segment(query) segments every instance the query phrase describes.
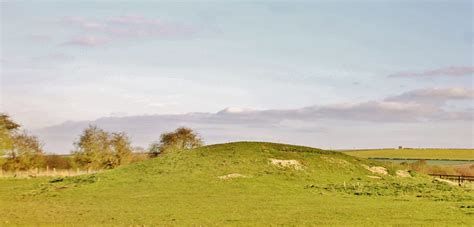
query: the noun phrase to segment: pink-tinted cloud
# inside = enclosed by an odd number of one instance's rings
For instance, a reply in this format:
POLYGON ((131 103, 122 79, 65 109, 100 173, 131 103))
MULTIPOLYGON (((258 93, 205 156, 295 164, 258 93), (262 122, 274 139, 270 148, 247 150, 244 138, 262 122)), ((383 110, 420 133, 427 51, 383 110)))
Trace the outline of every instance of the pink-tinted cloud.
POLYGON ((474 67, 470 66, 452 66, 450 67, 442 68, 420 72, 401 72, 390 75, 390 77, 421 77, 440 76, 463 76, 470 75, 474 74, 474 67))
MULTIPOLYGON (((156 139, 155 135, 183 126, 200 128, 204 134, 216 129, 214 136, 220 138, 228 132, 234 132, 240 128, 246 129, 238 135, 248 135, 256 130, 264 130, 255 132, 260 135, 272 134, 277 130, 288 130, 288 135, 302 136, 298 133, 310 133, 309 140, 316 138, 312 133, 328 131, 324 128, 313 128, 328 125, 331 130, 336 125, 345 132, 352 127, 357 127, 351 129, 353 134, 349 137, 353 138, 358 136, 362 139, 368 136, 363 132, 370 131, 368 127, 387 127, 381 124, 401 125, 404 130, 408 127, 418 125, 423 122, 429 122, 428 126, 435 122, 437 127, 443 124, 456 122, 466 126, 468 135, 461 134, 470 141, 472 134, 469 127, 474 121, 474 109, 461 110, 447 106, 442 103, 426 103, 422 101, 402 98, 390 100, 386 99, 333 105, 314 106, 292 109, 274 109, 260 110, 230 107, 216 113, 194 113, 167 115, 119 116, 105 117, 94 121, 68 122, 41 130, 37 133, 43 136, 51 150, 68 150, 72 140, 86 127, 91 124, 113 131, 125 131, 147 143, 156 139)), ((434 92, 428 89, 425 93, 418 90, 408 91, 400 95, 411 94, 416 97, 439 96, 457 99, 471 97, 462 90, 444 90, 440 92, 434 92)), ((380 135, 382 139, 389 136, 378 131, 374 134, 380 135)), ((255 138, 240 138, 237 140, 255 140, 255 138)), ((450 136, 454 135, 449 130, 443 133, 450 136)), ((425 133, 430 131, 432 127, 428 127, 425 133)), ((425 138, 427 133, 420 136, 425 138)), ((407 136, 408 140, 413 139, 407 136)))
POLYGON ((419 89, 411 91, 406 92, 396 96, 388 97, 384 100, 389 101, 406 102, 429 103, 444 103, 451 100, 470 100, 474 99, 474 89, 462 88, 428 88, 424 89, 419 89))
MULTIPOLYGON (((431 121, 473 121, 472 110, 464 110, 446 109, 446 102, 450 100, 468 100, 473 98, 473 91, 468 89, 458 88, 449 88, 445 89, 424 89, 409 91, 397 96, 388 97, 382 100, 377 100, 364 102, 319 106, 313 106, 296 109, 277 110, 279 109, 258 111, 260 110, 226 109, 217 113, 216 115, 219 122, 246 124, 272 123, 290 120, 317 121, 321 119, 329 119, 353 121, 380 122, 408 122, 431 121)), ((205 118, 209 120, 213 118, 205 118)))
POLYGON ((150 25, 160 25, 164 23, 161 20, 157 19, 146 18, 146 17, 138 15, 126 15, 122 16, 114 17, 107 19, 107 22, 114 24, 136 24, 145 25, 143 24, 150 25))
POLYGON ((106 28, 106 25, 98 22, 85 22, 80 24, 81 28, 85 29, 86 30, 98 30, 106 28))
POLYGON ((88 47, 101 46, 108 43, 109 41, 109 39, 107 38, 89 35, 90 36, 84 36, 76 37, 69 41, 63 44, 69 45, 86 46, 88 47))

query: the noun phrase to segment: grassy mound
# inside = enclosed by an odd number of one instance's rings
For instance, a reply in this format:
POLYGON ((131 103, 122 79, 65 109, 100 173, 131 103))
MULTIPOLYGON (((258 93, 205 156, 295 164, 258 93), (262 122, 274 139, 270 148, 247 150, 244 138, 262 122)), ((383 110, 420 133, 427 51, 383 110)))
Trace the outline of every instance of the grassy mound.
POLYGON ((424 223, 473 224, 470 217, 474 203, 469 191, 440 182, 432 182, 431 178, 414 174, 400 174, 399 170, 377 162, 350 156, 341 153, 305 147, 269 143, 240 142, 208 146, 197 149, 166 154, 158 158, 92 175, 67 178, 48 178, 24 180, 0 179, 0 224, 111 224, 214 225, 283 224, 295 225, 308 224, 419 224, 424 223))

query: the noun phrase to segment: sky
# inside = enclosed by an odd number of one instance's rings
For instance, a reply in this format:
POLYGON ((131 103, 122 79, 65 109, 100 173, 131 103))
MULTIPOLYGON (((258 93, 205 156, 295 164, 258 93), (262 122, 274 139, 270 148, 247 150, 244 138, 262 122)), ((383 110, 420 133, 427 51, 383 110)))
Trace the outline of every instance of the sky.
POLYGON ((207 144, 241 140, 256 140, 291 143, 331 149, 409 146, 414 147, 474 147, 474 67, 473 60, 474 34, 472 1, 356 1, 191 1, 187 2, 147 1, 3 1, 1 5, 1 53, 0 112, 5 112, 41 139, 49 152, 66 153, 73 149, 73 142, 87 125, 94 124, 109 130, 126 131, 137 146, 145 146, 159 138, 160 133, 181 126, 189 126, 199 132, 207 144))

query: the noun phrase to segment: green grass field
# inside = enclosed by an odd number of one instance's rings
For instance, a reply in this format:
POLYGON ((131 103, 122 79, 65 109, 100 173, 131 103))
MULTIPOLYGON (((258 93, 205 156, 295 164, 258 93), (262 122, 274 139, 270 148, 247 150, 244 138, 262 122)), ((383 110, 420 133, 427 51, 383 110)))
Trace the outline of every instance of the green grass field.
POLYGON ((339 152, 324 151, 311 148, 278 144, 242 142, 208 146, 197 149, 166 154, 154 159, 95 174, 66 178, 0 179, 0 225, 46 225, 59 224, 90 225, 96 224, 127 225, 245 225, 379 225, 402 224, 451 225, 473 226, 474 202, 473 194, 469 189, 434 181, 426 176, 414 173, 409 177, 402 178, 395 175, 396 170, 388 167, 388 175, 379 175, 368 170, 361 165, 380 166, 379 162, 349 156, 339 152), (270 159, 285 160, 296 160, 285 167, 272 164, 270 159), (223 179, 218 178, 229 174, 243 177, 223 179))
POLYGON ((346 154, 358 157, 367 158, 397 158, 420 159, 432 159, 455 160, 474 160, 474 149, 375 149, 371 150, 356 150, 344 151, 346 154))

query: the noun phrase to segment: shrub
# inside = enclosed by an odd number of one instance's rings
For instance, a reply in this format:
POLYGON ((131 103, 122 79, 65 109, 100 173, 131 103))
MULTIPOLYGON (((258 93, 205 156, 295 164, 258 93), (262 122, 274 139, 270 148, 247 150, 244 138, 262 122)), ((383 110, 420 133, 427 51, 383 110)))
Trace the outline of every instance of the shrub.
POLYGON ((75 143, 76 149, 73 153, 73 161, 80 167, 91 169, 110 169, 124 164, 128 164, 131 160, 132 149, 130 140, 125 133, 110 133, 98 128, 95 126, 89 126, 80 137, 79 141, 75 143))
POLYGON ((165 133, 161 134, 159 143, 155 143, 150 146, 150 156, 156 156, 161 153, 176 150, 197 148, 203 145, 203 142, 199 135, 191 129, 185 127, 181 127, 172 132, 165 133))
POLYGON ((12 144, 10 148, 6 153, 7 157, 5 162, 3 165, 3 169, 10 170, 25 170, 42 167, 44 164, 44 160, 42 146, 37 138, 34 136, 29 135, 25 132, 13 135, 12 140, 12 144))
POLYGON ((157 157, 161 152, 161 147, 160 143, 152 143, 149 148, 148 151, 149 157, 152 158, 157 157))
POLYGON ((460 175, 467 176, 474 176, 474 164, 472 165, 466 165, 458 166, 454 167, 455 172, 460 175))
POLYGON ((71 169, 72 167, 71 158, 67 156, 59 155, 47 155, 43 158, 45 158, 45 165, 50 168, 63 169, 71 169))
POLYGON ((133 153, 131 159, 131 161, 129 162, 134 163, 139 162, 149 159, 149 154, 145 153, 133 153))

